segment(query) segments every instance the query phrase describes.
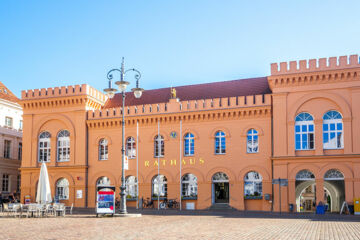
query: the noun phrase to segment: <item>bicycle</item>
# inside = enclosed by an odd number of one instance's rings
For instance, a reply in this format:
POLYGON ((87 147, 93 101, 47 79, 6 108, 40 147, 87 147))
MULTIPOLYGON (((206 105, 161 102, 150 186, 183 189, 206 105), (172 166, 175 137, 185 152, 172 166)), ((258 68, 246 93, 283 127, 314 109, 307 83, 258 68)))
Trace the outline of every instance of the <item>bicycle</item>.
POLYGON ((143 208, 154 208, 154 202, 149 198, 145 199, 147 200, 143 200, 143 208))

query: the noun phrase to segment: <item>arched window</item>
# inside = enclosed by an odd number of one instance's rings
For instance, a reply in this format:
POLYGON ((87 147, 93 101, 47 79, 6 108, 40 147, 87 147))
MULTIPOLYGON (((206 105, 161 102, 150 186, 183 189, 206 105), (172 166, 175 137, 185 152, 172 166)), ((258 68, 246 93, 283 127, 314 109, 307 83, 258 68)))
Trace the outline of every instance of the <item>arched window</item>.
POLYGON ((38 161, 41 162, 50 162, 50 149, 51 151, 50 138, 51 136, 49 132, 43 132, 39 135, 38 156, 38 161))
POLYGON ((164 155, 164 140, 163 136, 159 135, 157 135, 156 137, 155 135, 154 142, 154 156, 157 157, 163 157, 164 155))
POLYGON ((128 176, 126 179, 126 197, 129 198, 137 198, 137 178, 134 176, 128 176))
POLYGON ((126 141, 126 154, 128 157, 129 158, 135 158, 136 156, 136 143, 134 138, 132 137, 128 137, 126 141))
POLYGON ((314 124, 313 117, 308 113, 301 113, 296 116, 295 121, 295 149, 298 150, 309 150, 314 149, 314 124))
POLYGON ((101 139, 99 142, 99 160, 107 160, 108 158, 108 141, 105 139, 101 139))
POLYGON ((323 117, 323 148, 326 149, 339 149, 343 148, 343 124, 342 117, 340 113, 336 111, 328 111, 323 117))
POLYGON ((300 181, 304 181, 315 180, 315 177, 313 173, 308 170, 303 170, 299 171, 296 175, 296 180, 300 181))
POLYGON ((258 172, 252 171, 246 174, 244 178, 244 192, 245 198, 248 197, 261 197, 262 195, 262 177, 258 172))
POLYGON ((344 180, 344 176, 339 170, 335 169, 331 169, 327 171, 324 175, 324 180, 344 180))
POLYGON ((226 150, 226 144, 225 133, 221 131, 217 131, 215 135, 215 154, 225 154, 226 150))
POLYGON ((247 133, 247 153, 254 153, 258 152, 258 132, 254 129, 250 129, 247 133))
POLYGON ((194 155, 194 135, 191 133, 187 133, 186 135, 185 133, 184 140, 184 155, 186 156, 190 156, 194 155))
POLYGON ((212 182, 227 182, 229 181, 228 177, 225 173, 221 172, 218 172, 214 174, 212 178, 212 182))
POLYGON ((69 161, 70 159, 70 133, 66 130, 62 130, 58 133, 57 138, 57 161, 61 162, 64 161, 69 161))
POLYGON ((157 196, 163 197, 167 196, 167 180, 165 176, 163 175, 156 175, 152 180, 152 196, 155 197, 159 197, 157 196))
POLYGON ((57 196, 59 200, 64 200, 69 199, 69 183, 67 179, 65 178, 60 178, 56 183, 56 196, 57 196))
POLYGON ((197 196, 197 188, 198 190, 197 178, 195 175, 191 174, 185 174, 182 178, 182 197, 189 198, 196 198, 197 196))
POLYGON ((110 186, 111 183, 109 178, 107 177, 103 177, 105 176, 101 177, 97 180, 96 185, 99 186, 110 186))

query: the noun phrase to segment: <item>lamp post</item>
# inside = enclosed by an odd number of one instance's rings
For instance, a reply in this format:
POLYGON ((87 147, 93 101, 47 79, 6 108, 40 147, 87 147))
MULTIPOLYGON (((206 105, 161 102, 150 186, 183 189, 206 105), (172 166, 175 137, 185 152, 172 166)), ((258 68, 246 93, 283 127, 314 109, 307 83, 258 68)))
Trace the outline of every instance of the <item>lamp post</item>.
POLYGON ((120 214, 127 214, 126 203, 126 196, 125 189, 126 191, 125 178, 125 171, 124 167, 125 159, 125 103, 126 88, 130 83, 124 80, 126 74, 131 71, 135 72, 136 86, 135 88, 131 89, 134 94, 135 98, 140 98, 144 89, 139 88, 139 80, 141 76, 140 72, 134 68, 126 70, 124 68, 124 57, 122 60, 121 69, 113 69, 108 72, 107 75, 109 82, 108 88, 104 89, 109 98, 112 98, 117 90, 117 89, 113 88, 112 86, 113 72, 120 72, 120 81, 116 81, 115 83, 118 87, 120 92, 122 95, 122 146, 121 150, 122 154, 122 174, 120 192, 121 199, 120 208, 120 214))

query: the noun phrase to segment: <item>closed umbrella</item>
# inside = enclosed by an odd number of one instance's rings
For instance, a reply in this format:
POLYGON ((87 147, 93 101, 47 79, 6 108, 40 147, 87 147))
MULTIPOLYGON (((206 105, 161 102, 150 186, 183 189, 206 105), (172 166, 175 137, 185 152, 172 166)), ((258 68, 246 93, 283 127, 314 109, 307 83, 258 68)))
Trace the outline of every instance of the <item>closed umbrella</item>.
POLYGON ((44 204, 53 202, 52 201, 51 192, 48 174, 47 168, 45 163, 42 163, 40 171, 40 175, 39 178, 37 191, 36 202, 39 203, 44 204))

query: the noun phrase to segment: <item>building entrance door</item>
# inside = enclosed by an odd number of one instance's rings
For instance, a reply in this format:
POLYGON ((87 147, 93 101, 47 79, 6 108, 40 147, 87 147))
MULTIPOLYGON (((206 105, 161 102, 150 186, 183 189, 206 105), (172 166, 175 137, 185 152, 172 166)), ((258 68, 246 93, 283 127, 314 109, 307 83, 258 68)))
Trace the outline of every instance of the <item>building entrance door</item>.
POLYGON ((229 203, 229 180, 226 174, 221 172, 217 172, 219 173, 214 174, 212 178, 212 202, 213 204, 222 203, 229 203))
POLYGON ((215 203, 229 203, 229 183, 227 182, 223 182, 221 183, 214 183, 214 192, 215 196, 214 197, 215 203))

